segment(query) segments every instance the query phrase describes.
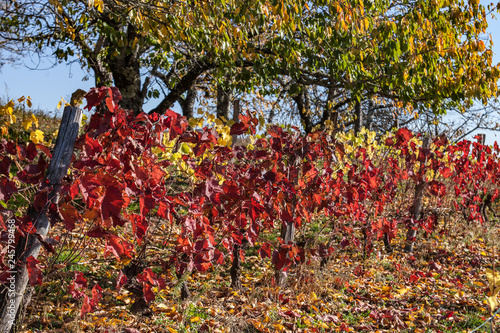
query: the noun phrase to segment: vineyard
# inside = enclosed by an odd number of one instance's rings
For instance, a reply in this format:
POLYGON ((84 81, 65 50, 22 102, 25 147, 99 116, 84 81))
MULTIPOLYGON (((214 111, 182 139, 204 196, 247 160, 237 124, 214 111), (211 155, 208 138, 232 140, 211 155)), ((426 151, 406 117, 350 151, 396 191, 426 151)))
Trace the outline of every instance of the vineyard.
POLYGON ((121 96, 115 88, 94 88, 86 95, 87 109, 95 111, 77 137, 69 169, 58 185, 45 179, 54 148, 39 131, 26 138, 11 138, 5 130, 0 145, 0 180, 1 276, 6 294, 11 277, 24 266, 28 273, 31 301, 19 310, 16 325, 19 332, 281 332, 469 332, 494 317, 478 331, 487 332, 496 327, 500 281, 496 254, 499 243, 498 204, 500 197, 500 147, 469 141, 451 142, 445 137, 429 137, 400 128, 382 136, 364 129, 357 133, 318 131, 306 135, 297 128, 263 124, 262 120, 242 114, 236 123, 225 123, 206 113, 189 120, 170 110, 163 115, 130 112, 119 107, 121 96), (15 234, 16 253, 24 250, 22 241, 31 237, 43 246, 39 255, 16 261, 21 254, 10 252, 9 234, 15 234), (42 215, 51 223, 47 237, 38 233, 36 226, 42 215), (238 144, 237 136, 244 137, 244 145, 238 144))

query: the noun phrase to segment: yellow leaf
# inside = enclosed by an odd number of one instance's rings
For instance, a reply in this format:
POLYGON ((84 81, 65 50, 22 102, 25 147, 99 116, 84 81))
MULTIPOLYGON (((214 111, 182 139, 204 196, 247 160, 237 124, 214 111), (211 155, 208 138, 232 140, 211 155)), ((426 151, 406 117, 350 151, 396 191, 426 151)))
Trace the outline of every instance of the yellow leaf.
POLYGON ((195 118, 193 117, 189 119, 189 123, 190 127, 194 128, 197 127, 203 127, 203 118, 195 118))
POLYGON ((405 288, 400 288, 402 289, 396 289, 397 293, 401 295, 405 294, 409 289, 405 288))
POLYGON ((210 124, 215 121, 215 116, 212 114, 208 114, 210 115, 207 115, 206 123, 209 124, 210 124))
POLYGON ((0 132, 2 136, 6 136, 8 134, 8 130, 7 127, 3 126, 1 127, 0 128, 0 132))
POLYGON ((193 152, 190 146, 185 142, 183 142, 180 147, 179 151, 182 153, 186 155, 189 155, 193 153, 193 152))
POLYGON ((319 326, 324 329, 328 329, 330 327, 326 324, 327 323, 321 322, 319 326))
POLYGON ((36 128, 38 128, 39 124, 38 119, 35 115, 32 114, 30 117, 32 121, 35 125, 36 128))
POLYGON ((173 309, 169 307, 166 304, 162 303, 161 303, 156 306, 156 309, 158 309, 165 312, 169 312, 173 309))
POLYGON ((497 296, 498 290, 497 288, 497 293, 487 298, 487 302, 490 307, 490 308, 492 312, 497 308, 499 303, 498 304, 497 296))
POLYGON ((87 122, 88 118, 84 113, 82 116, 81 122, 81 126, 85 126, 87 122))
POLYGON ((88 3, 89 8, 96 7, 98 7, 97 8, 99 12, 103 12, 103 0, 89 0, 88 3))
POLYGON ((193 323, 199 322, 200 321, 200 317, 196 316, 190 319, 192 320, 189 320, 193 323))
POLYGON ((489 282, 489 284, 492 289, 496 287, 500 287, 500 276, 499 272, 494 271, 490 269, 486 269, 486 275, 489 282))
POLYGON ((22 123, 22 127, 25 129, 23 130, 29 130, 27 129, 31 128, 32 124, 32 120, 29 118, 25 119, 22 123))
POLYGON ((28 107, 31 108, 32 106, 32 104, 30 96, 29 95, 26 102, 28 107))
POLYGON ((30 139, 33 143, 38 144, 38 143, 42 143, 44 139, 44 134, 43 132, 39 130, 34 130, 36 131, 32 131, 30 135, 30 139))
POLYGON ((169 332, 172 333, 178 333, 178 331, 172 328, 168 327, 169 332))
POLYGON ((215 122, 216 126, 223 126, 224 124, 221 119, 217 118, 216 120, 215 118, 215 122))
POLYGON ((57 105, 57 109, 60 109, 65 102, 63 98, 61 98, 61 99, 57 105))
POLYGON ((278 331, 284 331, 285 329, 285 327, 283 325, 279 324, 273 324, 273 327, 278 331))
POLYGON ((382 288, 382 292, 386 293, 391 291, 392 289, 392 287, 390 286, 383 286, 382 288))
POLYGON ((8 123, 11 124, 16 123, 16 119, 17 119, 15 115, 14 114, 10 114, 9 116, 9 120, 8 123))
POLYGON ((159 147, 155 147, 151 148, 151 150, 154 154, 159 155, 163 153, 163 150, 159 147))
POLYGON ((313 292, 312 291, 310 297, 313 302, 317 301, 318 300, 317 295, 313 292))
POLYGON ((131 259, 132 258, 126 257, 122 259, 121 258, 121 263, 125 265, 128 265, 130 263, 131 259))

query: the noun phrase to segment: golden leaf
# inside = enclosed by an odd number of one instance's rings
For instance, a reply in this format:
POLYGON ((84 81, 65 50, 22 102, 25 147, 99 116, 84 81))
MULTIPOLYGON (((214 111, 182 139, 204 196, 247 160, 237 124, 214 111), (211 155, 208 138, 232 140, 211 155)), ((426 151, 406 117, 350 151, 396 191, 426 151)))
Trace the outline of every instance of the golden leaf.
POLYGON ((59 109, 66 103, 64 99, 61 97, 61 99, 57 105, 57 109, 59 109))
POLYGON ((492 296, 490 296, 487 298, 487 302, 490 307, 490 308, 492 312, 497 308, 499 304, 498 302, 497 295, 500 290, 500 288, 496 288, 492 296))
POLYGON ((35 125, 36 128, 40 127, 39 126, 38 118, 35 115, 31 114, 30 117, 32 121, 35 125))
POLYGON ((30 139, 33 143, 38 144, 38 143, 42 143, 44 139, 44 134, 43 132, 39 130, 34 130, 36 131, 32 131, 30 135, 30 139))
POLYGON ((31 128, 32 124, 32 120, 30 118, 26 118, 22 123, 22 126, 24 130, 29 130, 27 129, 31 128))
POLYGON ((188 143, 184 142, 183 142, 180 147, 179 151, 184 154, 187 155, 189 155, 193 153, 193 152, 191 148, 188 143))

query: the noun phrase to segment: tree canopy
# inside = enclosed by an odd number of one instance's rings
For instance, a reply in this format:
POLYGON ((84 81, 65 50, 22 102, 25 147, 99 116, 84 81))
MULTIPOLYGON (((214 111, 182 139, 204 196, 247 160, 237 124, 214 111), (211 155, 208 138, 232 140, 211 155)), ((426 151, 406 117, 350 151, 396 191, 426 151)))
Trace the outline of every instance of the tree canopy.
POLYGON ((252 1, 127 1, 95 0, 91 1, 25 0, 8 2, 1 7, 0 38, 4 44, 23 43, 41 51, 49 49, 62 61, 74 55, 95 74, 96 85, 116 85, 123 95, 123 106, 139 111, 148 98, 159 97, 159 105, 152 110, 161 114, 176 102, 180 104, 185 115, 191 115, 196 98, 215 98, 218 91, 261 92, 263 96, 273 97, 284 95, 295 104, 306 131, 311 132, 315 126, 338 128, 359 121, 363 112, 375 117, 380 110, 391 108, 397 113, 432 109, 437 114, 451 108, 464 108, 471 105, 474 99, 484 102, 497 94, 497 83, 500 73, 498 65, 492 64, 491 37, 486 43, 481 39, 487 28, 487 9, 476 0, 466 2, 453 0, 411 1, 367 0, 279 1, 260 0, 252 1))

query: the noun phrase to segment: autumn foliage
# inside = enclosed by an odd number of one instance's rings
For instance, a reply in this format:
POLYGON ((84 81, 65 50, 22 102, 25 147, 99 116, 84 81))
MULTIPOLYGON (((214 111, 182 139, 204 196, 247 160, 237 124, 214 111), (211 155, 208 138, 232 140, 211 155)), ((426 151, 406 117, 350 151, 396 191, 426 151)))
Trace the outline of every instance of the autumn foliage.
MULTIPOLYGON (((77 142, 73 161, 69 173, 63 180, 59 203, 50 205, 48 214, 53 226, 62 225, 67 231, 84 230, 87 239, 102 244, 104 256, 125 262, 141 257, 145 264, 135 277, 146 303, 153 301, 157 292, 165 288, 169 271, 174 268, 179 276, 194 270, 207 271, 216 266, 229 266, 236 255, 245 258, 244 243, 259 247, 258 253, 263 261, 270 260, 276 270, 289 271, 293 265, 309 263, 331 255, 334 243, 370 254, 376 241, 396 238, 398 229, 422 228, 426 233, 447 232, 446 225, 439 224, 441 211, 460 215, 469 223, 484 223, 487 206, 499 197, 500 149, 465 140, 452 144, 444 137, 433 138, 428 149, 423 146, 421 136, 403 128, 378 141, 368 132, 358 136, 332 136, 324 132, 316 132, 305 136, 296 128, 286 130, 278 126, 269 126, 266 133, 249 147, 218 144, 219 133, 212 128, 191 129, 186 119, 171 111, 163 115, 143 113, 136 115, 119 107, 120 93, 114 88, 94 88, 87 96, 87 108, 96 110, 77 142), (314 223, 329 231, 329 241, 322 243, 305 240, 287 243, 267 237, 288 222, 293 222, 299 235, 314 223), (165 257, 152 259, 144 256, 152 233, 167 232, 163 226, 165 222, 170 226, 167 233, 175 234, 176 241, 155 245, 164 249, 165 257), (417 184, 425 184, 425 208, 416 220, 410 216, 417 184)), ((50 189, 43 177, 51 154, 48 147, 35 143, 24 144, 2 140, 0 147, 0 220, 3 236, 7 233, 6 220, 14 218, 16 222, 16 236, 36 232, 33 227, 37 214, 48 202, 50 189), (30 210, 14 210, 28 189, 36 188, 30 210)), ((72 297, 83 300, 82 315, 95 310, 102 295, 102 288, 97 284, 89 291, 88 282, 82 273, 76 272, 68 291, 72 297)), ((257 120, 241 114, 240 122, 231 126, 230 135, 255 134, 257 120)), ((31 285, 42 283, 41 263, 33 258, 28 261, 31 285)), ((130 276, 119 270, 116 274, 116 290, 126 286, 130 276)), ((2 250, 2 282, 9 276, 8 254, 2 250)), ((40 239, 46 251, 52 252, 60 239, 40 239)), ((2 236, 2 247, 6 246, 7 238, 2 236)))

